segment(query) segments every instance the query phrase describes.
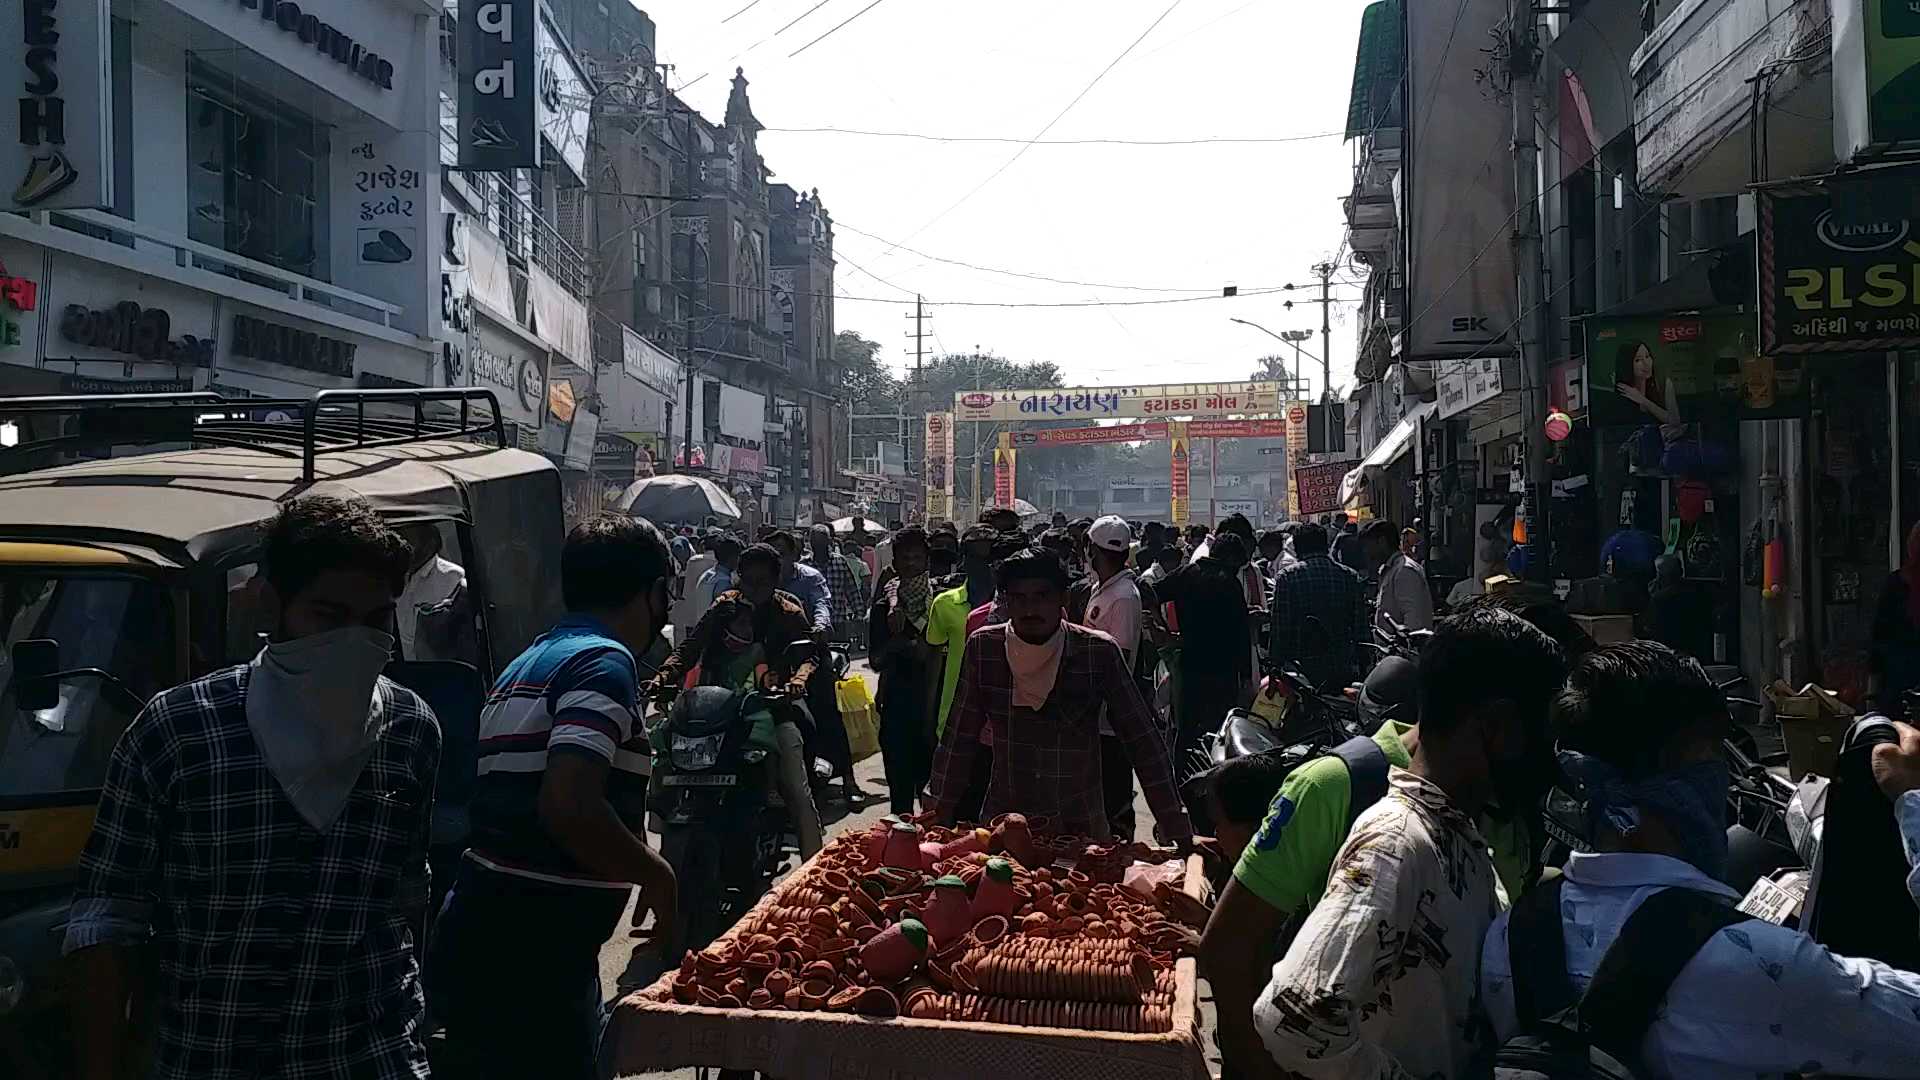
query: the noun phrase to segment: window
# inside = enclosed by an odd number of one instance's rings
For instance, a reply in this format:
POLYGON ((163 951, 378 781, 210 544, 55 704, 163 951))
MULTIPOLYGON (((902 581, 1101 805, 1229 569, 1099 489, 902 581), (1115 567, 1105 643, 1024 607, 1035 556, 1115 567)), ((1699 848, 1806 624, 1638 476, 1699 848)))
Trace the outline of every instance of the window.
POLYGON ((196 60, 189 61, 190 104, 187 135, 189 159, 189 238, 286 271, 327 280, 326 164, 328 148, 323 127, 304 114, 254 87, 196 60))
POLYGON ((1114 487, 1111 492, 1111 501, 1116 504, 1140 504, 1146 502, 1146 489, 1139 487, 1114 487))

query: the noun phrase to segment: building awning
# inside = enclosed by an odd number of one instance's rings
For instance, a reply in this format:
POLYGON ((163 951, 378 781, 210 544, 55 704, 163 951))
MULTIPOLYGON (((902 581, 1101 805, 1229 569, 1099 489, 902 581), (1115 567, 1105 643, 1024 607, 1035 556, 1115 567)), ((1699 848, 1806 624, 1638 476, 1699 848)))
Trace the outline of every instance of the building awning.
POLYGON ((1377 0, 1363 10, 1346 130, 1346 138, 1367 135, 1379 127, 1398 128, 1403 126, 1401 83, 1406 64, 1403 37, 1402 0, 1377 0))
POLYGON ((1368 470, 1386 469, 1410 449, 1423 421, 1433 415, 1437 408, 1435 403, 1425 402, 1418 405, 1398 422, 1376 445, 1366 458, 1343 478, 1340 490, 1340 502, 1344 506, 1365 489, 1368 470))

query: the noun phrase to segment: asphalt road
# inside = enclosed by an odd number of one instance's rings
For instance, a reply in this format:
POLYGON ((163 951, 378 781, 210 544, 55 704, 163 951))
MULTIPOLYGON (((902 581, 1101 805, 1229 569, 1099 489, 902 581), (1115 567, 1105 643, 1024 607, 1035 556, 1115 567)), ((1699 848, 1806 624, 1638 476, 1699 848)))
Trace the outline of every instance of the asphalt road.
MULTIPOLYGON (((889 812, 881 758, 877 753, 854 768, 861 787, 878 800, 832 821, 836 808, 830 808, 826 832, 829 838, 849 829, 857 830, 866 827, 889 812)), ((618 935, 602 950, 600 967, 603 991, 610 1000, 635 987, 624 985, 634 949, 623 933, 618 935)), ((1210 992, 1203 982, 1201 988, 1202 1024, 1208 1034, 1208 1058, 1211 1069, 1217 1074, 1219 1067, 1218 1055, 1212 1048, 1210 1034, 1213 1029, 1213 1006, 1210 992)), ((667 1077, 671 1080, 696 1080, 696 1069, 687 1068, 665 1073, 644 1074, 653 1077, 667 1077)), ((1154 820, 1143 799, 1136 797, 1136 819, 1144 828, 1154 820)), ((872 685, 875 676, 863 661, 856 661, 852 668, 872 685)))

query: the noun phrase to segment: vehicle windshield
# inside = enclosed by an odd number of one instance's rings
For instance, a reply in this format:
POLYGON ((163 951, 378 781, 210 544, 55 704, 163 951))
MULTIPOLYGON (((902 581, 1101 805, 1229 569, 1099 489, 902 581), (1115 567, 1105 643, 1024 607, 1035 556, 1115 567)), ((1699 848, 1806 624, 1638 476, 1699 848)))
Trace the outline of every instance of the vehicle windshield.
POLYGON ((113 675, 142 702, 179 680, 172 595, 163 586, 133 577, 38 570, 0 572, 0 626, 5 628, 5 650, 0 652, 0 799, 100 787, 112 748, 133 717, 132 704, 95 677, 62 681, 57 706, 35 712, 16 706, 11 647, 23 640, 52 639, 58 642, 58 669, 97 668, 113 675))

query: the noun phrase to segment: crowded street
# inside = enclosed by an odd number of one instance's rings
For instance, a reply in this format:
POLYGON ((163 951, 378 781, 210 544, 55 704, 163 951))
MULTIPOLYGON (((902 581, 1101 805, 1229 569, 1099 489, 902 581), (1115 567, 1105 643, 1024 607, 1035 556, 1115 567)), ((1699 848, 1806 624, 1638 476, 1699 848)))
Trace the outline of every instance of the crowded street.
POLYGON ((0 145, 0 1080, 1920 1080, 1920 0, 1053 0, 0 0, 0 68, 16 72, 0 145))

